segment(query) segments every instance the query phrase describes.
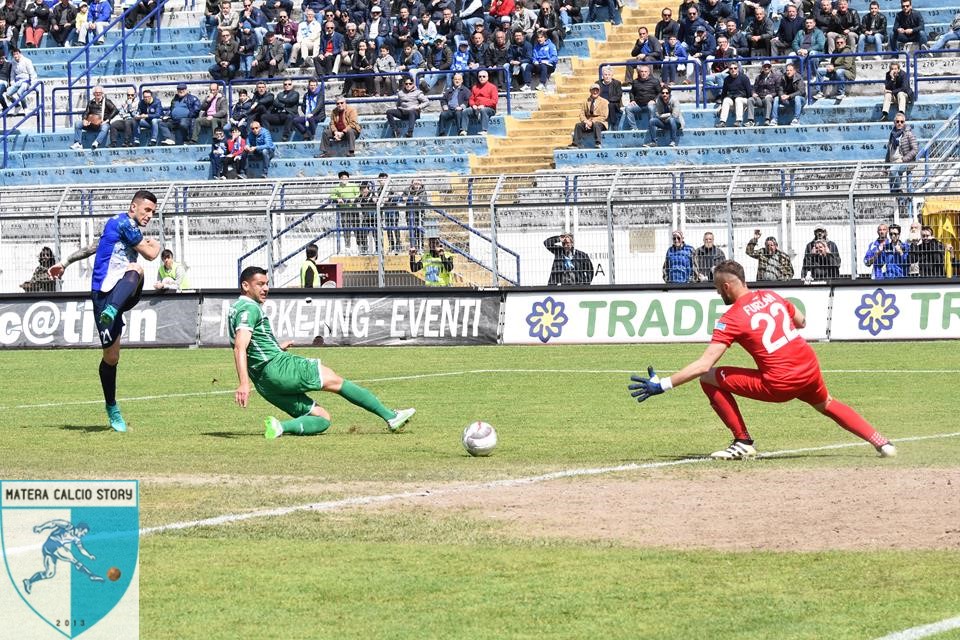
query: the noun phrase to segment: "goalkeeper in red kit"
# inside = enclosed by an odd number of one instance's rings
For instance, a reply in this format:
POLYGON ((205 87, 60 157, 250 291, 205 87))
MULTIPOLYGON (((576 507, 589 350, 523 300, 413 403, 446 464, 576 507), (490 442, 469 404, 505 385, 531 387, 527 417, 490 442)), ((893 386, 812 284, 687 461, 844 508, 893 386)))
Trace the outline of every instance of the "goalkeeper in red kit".
POLYGON ((743 266, 734 261, 729 260, 719 263, 714 272, 714 284, 724 303, 732 306, 717 322, 709 345, 701 357, 668 378, 658 378, 652 366, 648 368, 649 378, 634 375, 628 388, 635 399, 640 402, 698 378, 714 410, 734 435, 731 446, 710 455, 718 459, 740 459, 755 456, 756 450, 734 396, 737 395, 765 402, 785 402, 795 398, 804 401, 848 431, 872 444, 883 458, 896 456, 896 448, 852 408, 833 398, 826 388, 816 355, 799 333, 805 325, 805 317, 792 303, 770 290, 751 290, 746 286, 743 266), (754 359, 758 369, 736 367, 714 366, 734 342, 739 343, 754 359))

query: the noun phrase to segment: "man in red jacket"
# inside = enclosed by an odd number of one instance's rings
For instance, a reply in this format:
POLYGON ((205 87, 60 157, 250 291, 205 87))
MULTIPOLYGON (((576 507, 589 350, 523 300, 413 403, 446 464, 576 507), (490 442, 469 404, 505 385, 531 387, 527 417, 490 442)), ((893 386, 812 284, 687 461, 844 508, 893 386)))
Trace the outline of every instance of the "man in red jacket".
POLYGON ((480 126, 480 135, 487 135, 488 131, 490 118, 495 114, 499 97, 496 84, 489 82, 488 71, 479 71, 478 76, 478 83, 473 86, 469 102, 469 118, 479 120, 480 126))

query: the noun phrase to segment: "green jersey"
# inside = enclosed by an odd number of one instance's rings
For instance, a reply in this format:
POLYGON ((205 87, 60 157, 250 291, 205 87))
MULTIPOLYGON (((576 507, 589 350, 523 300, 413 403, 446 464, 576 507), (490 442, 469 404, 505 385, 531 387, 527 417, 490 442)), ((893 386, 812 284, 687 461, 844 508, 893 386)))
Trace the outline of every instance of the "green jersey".
POLYGON ((261 305, 247 296, 241 295, 237 301, 231 306, 228 318, 230 343, 232 348, 235 344, 237 331, 241 328, 252 332, 251 341, 247 349, 247 369, 251 377, 259 376, 269 362, 283 353, 277 340, 273 333, 269 320, 263 312, 261 305))

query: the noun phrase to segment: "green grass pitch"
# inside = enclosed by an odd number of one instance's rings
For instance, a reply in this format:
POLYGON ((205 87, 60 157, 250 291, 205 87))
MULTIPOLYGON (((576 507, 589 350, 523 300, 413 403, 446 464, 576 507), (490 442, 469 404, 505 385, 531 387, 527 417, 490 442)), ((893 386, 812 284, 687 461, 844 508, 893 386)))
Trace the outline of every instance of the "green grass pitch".
MULTIPOLYGON (((629 371, 674 371, 701 353, 703 345, 646 345, 642 346, 296 349, 375 391, 391 407, 415 406, 419 413, 403 432, 390 435, 380 421, 331 394, 313 394, 333 415, 333 427, 322 436, 264 441, 262 420, 273 409, 256 395, 246 411, 232 403, 236 380, 230 350, 123 349, 117 393, 131 432, 122 435, 106 430, 97 375, 98 350, 0 351, 0 478, 139 478, 143 528, 270 508, 468 485, 566 470, 681 460, 725 447, 731 439, 694 383, 639 405, 626 392, 629 371), (478 418, 496 426, 501 443, 491 458, 469 458, 458 443, 462 427, 478 418)), ((297 513, 147 535, 141 541, 141 638, 155 639, 474 638, 622 638, 866 639, 960 615, 960 553, 953 549, 792 552, 648 548, 608 540, 524 535, 466 510, 426 510, 414 505, 383 510, 361 507, 297 513)), ((960 453, 960 436, 912 440, 957 431, 960 346, 957 342, 816 344, 829 388, 900 445, 897 459, 881 460, 866 445, 727 465, 738 473, 760 475, 772 469, 954 469, 960 453)), ((854 438, 800 402, 772 406, 744 400, 741 405, 761 452, 855 443, 854 438)), ((667 468, 604 474, 619 481, 678 473, 667 468)), ((718 469, 718 461, 682 466, 684 478, 718 469)), ((735 347, 722 362, 749 366, 749 358, 735 347)), ((553 482, 590 484, 591 478, 577 477, 553 482)))

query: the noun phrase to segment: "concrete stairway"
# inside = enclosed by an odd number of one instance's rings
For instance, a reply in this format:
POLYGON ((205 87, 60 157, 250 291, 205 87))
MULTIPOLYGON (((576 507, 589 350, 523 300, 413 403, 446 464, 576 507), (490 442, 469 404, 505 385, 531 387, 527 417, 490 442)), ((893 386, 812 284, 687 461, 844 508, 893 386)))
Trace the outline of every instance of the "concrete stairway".
POLYGON ((539 108, 526 120, 507 119, 507 134, 505 138, 490 138, 488 156, 472 156, 470 169, 474 174, 529 173, 553 166, 553 149, 569 145, 581 104, 587 97, 590 85, 598 79, 598 67, 601 62, 627 59, 636 37, 637 28, 645 25, 651 28, 659 18, 660 5, 644 0, 639 7, 624 7, 623 12, 623 24, 616 26, 606 22, 607 40, 595 42, 591 50, 591 57, 586 59, 574 59, 572 73, 564 76, 555 73, 556 93, 539 93, 539 108))

